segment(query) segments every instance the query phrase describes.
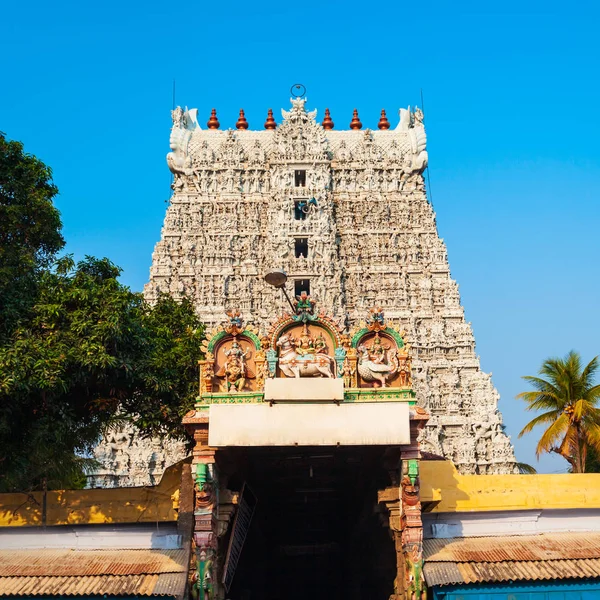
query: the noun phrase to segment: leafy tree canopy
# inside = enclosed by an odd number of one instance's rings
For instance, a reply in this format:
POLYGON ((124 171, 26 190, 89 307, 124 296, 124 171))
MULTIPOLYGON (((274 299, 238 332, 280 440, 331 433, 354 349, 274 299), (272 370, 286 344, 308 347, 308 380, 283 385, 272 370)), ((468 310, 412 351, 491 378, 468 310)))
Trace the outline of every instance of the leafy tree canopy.
POLYGON ((100 435, 108 427, 131 418, 143 434, 184 437, 181 418, 193 405, 197 390, 197 363, 203 330, 189 302, 177 303, 169 297, 161 297, 154 308, 146 304, 140 294, 134 293, 118 281, 119 269, 106 259, 87 258, 75 266, 68 256, 60 260, 55 270, 42 272, 39 283, 39 296, 32 309, 32 319, 16 328, 9 343, 0 348, 0 398, 3 408, 0 418, 0 448, 4 463, 0 469, 0 490, 21 490, 39 486, 60 487, 78 476, 90 461, 80 457, 89 456, 100 435))
POLYGON ((536 452, 538 457, 543 452, 553 452, 559 454, 569 462, 572 472, 583 473, 590 469, 597 470, 600 451, 600 385, 594 384, 594 378, 599 365, 597 356, 584 367, 578 352, 570 351, 564 359, 552 358, 545 360, 539 372, 540 377, 530 375, 523 378, 535 389, 521 393, 516 397, 524 400, 528 405, 526 410, 545 411, 533 419, 524 427, 519 436, 529 433, 535 427, 539 425, 546 427, 537 445, 536 452))
POLYGON ((118 281, 121 270, 107 259, 87 258, 76 265, 70 256, 55 260, 56 254, 64 245, 59 214, 51 202, 58 191, 52 183, 50 169, 35 158, 24 153, 21 144, 0 138, 0 344, 0 491, 25 491, 35 489, 80 486, 84 470, 92 464, 91 451, 107 428, 127 420, 134 421, 142 435, 165 435, 184 438, 181 417, 192 407, 197 391, 197 367, 203 330, 189 301, 177 302, 163 295, 153 307, 118 281))
POLYGON ((50 168, 33 156, 26 154, 21 143, 9 140, 0 132, 0 326, 0 338, 7 335, 16 322, 26 313, 35 295, 36 277, 40 269, 48 267, 53 261, 57 252, 64 247, 64 240, 60 232, 61 226, 60 216, 52 201, 59 191, 52 182, 52 174, 50 168))

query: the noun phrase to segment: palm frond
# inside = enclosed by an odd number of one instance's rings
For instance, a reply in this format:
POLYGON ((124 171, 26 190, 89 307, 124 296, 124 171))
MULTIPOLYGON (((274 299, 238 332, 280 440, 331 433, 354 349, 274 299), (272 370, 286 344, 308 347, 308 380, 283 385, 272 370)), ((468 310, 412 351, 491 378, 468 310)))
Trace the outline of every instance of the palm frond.
POLYGON ((600 452, 600 423, 594 423, 590 423, 586 426, 585 435, 587 444, 595 449, 600 452))
POLYGON ((520 474, 537 474, 537 470, 532 466, 526 463, 518 462, 516 463, 520 474))
POLYGON ((558 439, 568 434, 569 426, 569 420, 568 415, 562 413, 546 430, 542 435, 536 447, 536 456, 539 457, 544 452, 550 452, 552 448, 556 446, 558 439))
POLYGON ((562 411, 560 410, 554 410, 537 416, 524 426, 518 437, 521 437, 526 434, 530 432, 535 426, 542 424, 546 424, 555 422, 560 415, 562 411))
POLYGON ((523 376, 522 378, 533 386, 536 390, 547 393, 551 394, 560 395, 560 388, 553 383, 539 377, 531 376, 523 376))
MULTIPOLYGON (((568 425, 566 432, 558 450, 561 455, 566 458, 569 457, 575 460, 578 458, 579 443, 578 428, 572 425, 568 425)), ((568 419, 567 415, 564 416, 568 419)))
POLYGON ((585 366, 581 374, 581 379, 585 381, 586 383, 592 380, 597 371, 600 365, 598 361, 599 357, 596 356, 585 366))
POLYGON ((586 397, 589 401, 594 402, 594 405, 599 399, 600 401, 600 384, 587 388, 586 393, 586 397))

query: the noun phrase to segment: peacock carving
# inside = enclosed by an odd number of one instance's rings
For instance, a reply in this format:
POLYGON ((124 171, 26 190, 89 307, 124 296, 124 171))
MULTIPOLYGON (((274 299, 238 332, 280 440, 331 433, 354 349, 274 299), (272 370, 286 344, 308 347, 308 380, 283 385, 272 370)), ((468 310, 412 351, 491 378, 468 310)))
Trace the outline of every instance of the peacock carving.
POLYGON ((357 347, 358 355, 358 362, 357 369, 360 376, 364 381, 378 383, 383 388, 387 387, 387 380, 397 373, 399 366, 396 349, 385 345, 377 335, 369 347, 361 344, 357 347))

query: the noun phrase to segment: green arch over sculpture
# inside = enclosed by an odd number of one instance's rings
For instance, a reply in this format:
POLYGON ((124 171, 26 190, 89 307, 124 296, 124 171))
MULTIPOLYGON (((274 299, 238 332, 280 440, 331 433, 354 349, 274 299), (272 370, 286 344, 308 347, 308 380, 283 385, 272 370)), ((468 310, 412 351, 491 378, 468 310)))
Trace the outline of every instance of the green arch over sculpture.
MULTIPOLYGON (((227 336, 234 337, 233 335, 228 333, 225 331, 220 331, 211 338, 209 342, 207 347, 207 351, 214 354, 214 349, 218 342, 227 336)), ((261 345, 259 337, 253 332, 245 328, 237 337, 245 337, 251 340, 254 345, 256 350, 261 350, 261 345)))
MULTIPOLYGON (((382 333, 387 334, 394 339, 398 346, 398 348, 404 348, 404 342, 402 336, 394 329, 388 326, 384 329, 380 329, 379 332, 382 333)), ((351 347, 357 348, 359 342, 362 337, 367 334, 373 332, 366 327, 364 327, 354 334, 351 340, 351 347)))

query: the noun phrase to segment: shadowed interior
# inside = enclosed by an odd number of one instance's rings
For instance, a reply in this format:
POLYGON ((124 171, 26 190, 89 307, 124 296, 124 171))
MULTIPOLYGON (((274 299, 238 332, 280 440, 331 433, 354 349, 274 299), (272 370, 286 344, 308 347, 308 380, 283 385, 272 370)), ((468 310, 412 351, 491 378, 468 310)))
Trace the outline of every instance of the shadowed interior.
MULTIPOLYGON (((258 499, 254 516, 228 596, 233 600, 333 599, 351 599, 388 598, 393 592, 393 583, 396 572, 396 556, 384 509, 377 504, 377 491, 391 485, 387 467, 397 461, 395 449, 380 446, 348 447, 247 448, 219 450, 217 455, 220 471, 227 479, 229 489, 237 491, 246 483, 258 499)), ((227 536, 219 550, 224 557, 229 540, 227 536)))

